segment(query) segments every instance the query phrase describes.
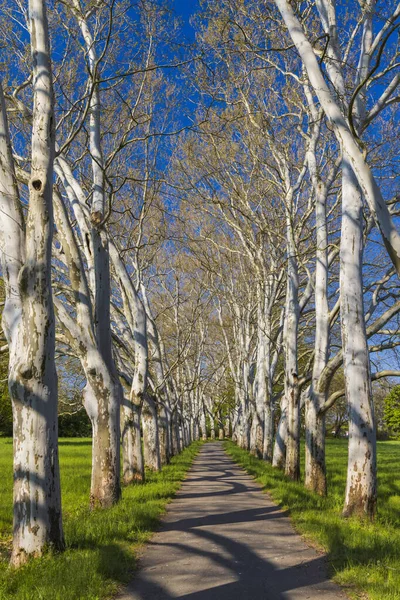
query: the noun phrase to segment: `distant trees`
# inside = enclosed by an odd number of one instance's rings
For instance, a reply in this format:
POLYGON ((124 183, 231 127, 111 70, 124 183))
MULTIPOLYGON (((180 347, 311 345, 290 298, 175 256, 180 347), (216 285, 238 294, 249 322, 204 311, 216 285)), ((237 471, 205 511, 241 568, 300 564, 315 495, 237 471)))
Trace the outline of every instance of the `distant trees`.
POLYGON ((387 427, 392 434, 399 436, 400 434, 400 386, 395 386, 391 391, 386 397, 384 401, 384 420, 387 427))
POLYGON ((381 155, 379 136, 395 123, 398 83, 398 49, 395 41, 399 15, 396 5, 371 2, 355 7, 357 17, 351 22, 336 2, 329 0, 302 7, 285 1, 250 3, 240 7, 234 2, 219 3, 209 0, 203 8, 206 19, 197 22, 201 47, 209 69, 197 64, 193 78, 202 95, 200 114, 208 116, 195 135, 188 136, 182 186, 190 203, 209 216, 190 236, 192 251, 211 275, 215 303, 232 378, 237 384, 237 408, 233 415, 233 434, 238 443, 259 455, 264 444, 264 456, 294 479, 299 479, 299 444, 301 407, 305 405, 306 457, 305 485, 320 494, 326 493, 324 442, 326 412, 345 394, 349 424, 349 463, 344 514, 374 516, 376 501, 375 423, 372 396, 372 381, 399 373, 396 369, 371 372, 371 360, 379 364, 379 354, 397 346, 399 305, 393 291, 398 288, 399 235, 397 231, 398 199, 391 183, 394 154, 381 155), (270 414, 279 414, 272 457, 269 451, 271 435, 270 414), (330 389, 334 377, 343 364, 343 389, 330 389), (206 262, 199 248, 202 240, 212 241, 206 262), (387 255, 378 248, 377 229, 382 236, 387 255))

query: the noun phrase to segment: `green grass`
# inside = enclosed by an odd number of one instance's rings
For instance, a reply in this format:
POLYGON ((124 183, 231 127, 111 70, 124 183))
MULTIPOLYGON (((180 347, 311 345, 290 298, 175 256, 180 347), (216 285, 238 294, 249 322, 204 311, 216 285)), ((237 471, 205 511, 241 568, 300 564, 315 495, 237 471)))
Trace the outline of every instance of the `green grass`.
POLYGON ((60 441, 60 457, 64 526, 67 548, 63 554, 48 554, 42 558, 33 560, 17 572, 8 568, 8 563, 12 522, 12 440, 0 438, 0 547, 1 551, 0 568, 0 600, 96 600, 109 597, 131 579, 139 546, 148 539, 158 524, 167 504, 175 494, 200 447, 201 442, 194 443, 166 466, 161 473, 147 473, 147 483, 128 486, 123 489, 123 498, 117 506, 104 511, 89 511, 88 504, 90 481, 90 467, 91 441, 87 439, 64 439, 60 441))
POLYGON ((261 460, 254 457, 231 442, 226 442, 225 447, 231 457, 257 479, 276 501, 289 512, 296 529, 312 542, 325 550, 328 554, 334 580, 345 587, 350 596, 356 598, 366 596, 372 600, 385 600, 400 599, 400 442, 378 442, 378 473, 379 497, 378 501, 379 513, 374 523, 360 522, 353 519, 342 519, 341 514, 345 490, 347 451, 347 440, 327 440, 327 450, 328 494, 327 498, 322 498, 305 490, 301 483, 294 483, 286 479, 283 474, 261 460))

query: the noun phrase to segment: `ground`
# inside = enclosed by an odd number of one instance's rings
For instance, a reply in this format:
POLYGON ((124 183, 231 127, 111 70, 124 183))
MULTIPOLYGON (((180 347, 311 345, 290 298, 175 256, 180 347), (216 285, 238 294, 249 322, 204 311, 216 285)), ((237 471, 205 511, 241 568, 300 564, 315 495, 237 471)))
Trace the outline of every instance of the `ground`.
POLYGON ((178 597, 187 600, 321 600, 338 600, 346 597, 341 589, 329 581, 328 568, 325 557, 308 546, 294 530, 287 515, 261 491, 261 487, 229 458, 220 443, 210 443, 204 445, 180 491, 170 507, 161 529, 152 539, 144 554, 139 572, 123 595, 118 600, 171 600, 178 597))
POLYGON ((148 474, 148 482, 144 485, 132 485, 123 489, 123 499, 117 506, 105 511, 89 511, 89 502, 91 451, 91 439, 64 439, 60 441, 60 460, 64 524, 67 549, 63 554, 53 556, 49 555, 31 562, 21 570, 14 572, 7 568, 12 527, 12 440, 0 438, 0 542, 2 550, 2 559, 0 563, 0 600, 94 600, 112 597, 124 583, 129 581, 135 568, 138 548, 146 541, 157 526, 166 506, 177 490, 201 444, 197 442, 187 449, 159 474, 148 474))
MULTIPOLYGON (((0 438, 0 547, 3 559, 0 563, 0 600, 30 600, 34 597, 43 600, 97 600, 109 597, 131 579, 138 549, 158 525, 160 516, 178 488, 200 445, 188 449, 160 474, 152 475, 145 486, 135 485, 123 490, 124 500, 112 510, 91 513, 88 509, 91 440, 61 440, 60 448, 63 504, 67 552, 58 556, 49 556, 33 562, 17 575, 7 569, 7 563, 12 525, 12 440, 0 438)), ((314 545, 327 550, 331 575, 336 582, 346 586, 346 593, 358 598, 365 591, 372 600, 390 600, 400 598, 400 454, 400 442, 382 442, 378 444, 379 489, 379 515, 374 525, 341 519, 340 515, 344 494, 347 448, 346 440, 328 440, 327 451, 329 494, 327 499, 322 499, 306 491, 301 484, 289 483, 281 473, 227 441, 227 451, 260 481, 262 487, 268 489, 275 500, 288 510, 296 530, 302 532, 314 545)))

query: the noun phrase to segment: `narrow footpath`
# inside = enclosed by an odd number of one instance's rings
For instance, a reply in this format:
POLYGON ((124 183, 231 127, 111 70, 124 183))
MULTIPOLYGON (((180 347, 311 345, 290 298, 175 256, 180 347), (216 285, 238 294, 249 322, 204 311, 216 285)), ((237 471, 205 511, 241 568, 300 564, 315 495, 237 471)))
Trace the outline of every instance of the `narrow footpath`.
POLYGON ((294 530, 287 515, 269 499, 258 484, 229 458, 220 443, 208 443, 203 446, 178 494, 169 507, 161 528, 146 547, 135 578, 118 600, 166 600, 176 598, 191 600, 298 600, 313 599, 334 600, 347 597, 328 577, 326 559, 308 546, 294 530))

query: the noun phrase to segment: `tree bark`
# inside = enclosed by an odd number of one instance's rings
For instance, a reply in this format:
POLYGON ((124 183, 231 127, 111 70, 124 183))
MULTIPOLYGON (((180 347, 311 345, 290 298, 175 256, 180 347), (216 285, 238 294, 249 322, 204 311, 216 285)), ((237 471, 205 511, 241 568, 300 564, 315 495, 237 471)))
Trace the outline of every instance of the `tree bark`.
POLYGON ((343 515, 348 516, 355 515, 372 519, 376 511, 377 492, 376 469, 376 436, 372 395, 369 356, 364 317, 362 267, 363 245, 363 222, 361 194, 347 155, 344 154, 342 172, 342 221, 340 263, 340 298, 343 356, 346 397, 349 409, 349 443, 346 491, 343 515))
POLYGON ((287 234, 288 256, 287 290, 286 301, 285 328, 285 395, 287 403, 287 432, 285 474, 293 480, 298 480, 300 476, 300 422, 297 354, 298 328, 299 316, 298 288, 299 284, 298 277, 298 269, 295 242, 293 236, 291 218, 287 213, 287 234))
POLYGON ((287 416, 288 408, 287 399, 285 395, 281 402, 281 415, 279 421, 275 438, 273 454, 272 466, 280 469, 284 469, 286 461, 286 454, 287 432, 287 416))
POLYGON ((328 236, 326 214, 326 201, 328 189, 318 178, 315 150, 316 138, 309 153, 309 166, 315 195, 316 209, 316 246, 315 289, 315 350, 311 386, 306 400, 305 415, 306 442, 305 451, 305 487, 321 495, 326 495, 325 435, 325 413, 321 414, 320 410, 326 400, 326 389, 323 393, 319 389, 319 379, 328 361, 329 349, 330 319, 328 300, 328 236))
POLYGON ((161 471, 161 462, 159 448, 159 437, 157 413, 155 402, 152 398, 146 395, 143 402, 142 417, 143 434, 144 456, 144 462, 146 467, 154 471, 161 471))
POLYGON ((400 237, 381 192, 376 182, 371 170, 351 133, 348 123, 338 104, 334 99, 325 81, 315 53, 311 44, 305 35, 302 27, 294 13, 288 0, 274 0, 280 12, 307 71, 309 79, 327 117, 333 126, 335 134, 343 151, 347 156, 347 161, 352 170, 365 197, 374 220, 380 231, 388 253, 398 274, 400 275, 400 237))
POLYGON ((9 375, 9 387, 13 410, 14 448, 14 486, 13 490, 14 510, 13 543, 11 563, 15 568, 24 564, 30 556, 40 556, 48 547, 59 551, 64 548, 58 456, 57 395, 57 377, 55 367, 55 325, 51 283, 51 254, 53 227, 52 193, 55 144, 53 88, 46 9, 43 0, 29 0, 29 24, 33 65, 33 85, 34 103, 33 114, 31 176, 29 183, 29 207, 25 232, 19 201, 3 94, 0 90, 0 155, 1 177, 0 181, 1 223, 1 248, 2 268, 6 289, 6 302, 3 314, 3 326, 10 348, 9 375))
POLYGON ((140 421, 141 411, 141 405, 137 406, 132 403, 129 398, 124 398, 122 409, 122 419, 121 430, 123 457, 123 480, 124 484, 129 484, 135 482, 144 482, 145 473, 144 470, 144 463, 141 439, 140 421))

